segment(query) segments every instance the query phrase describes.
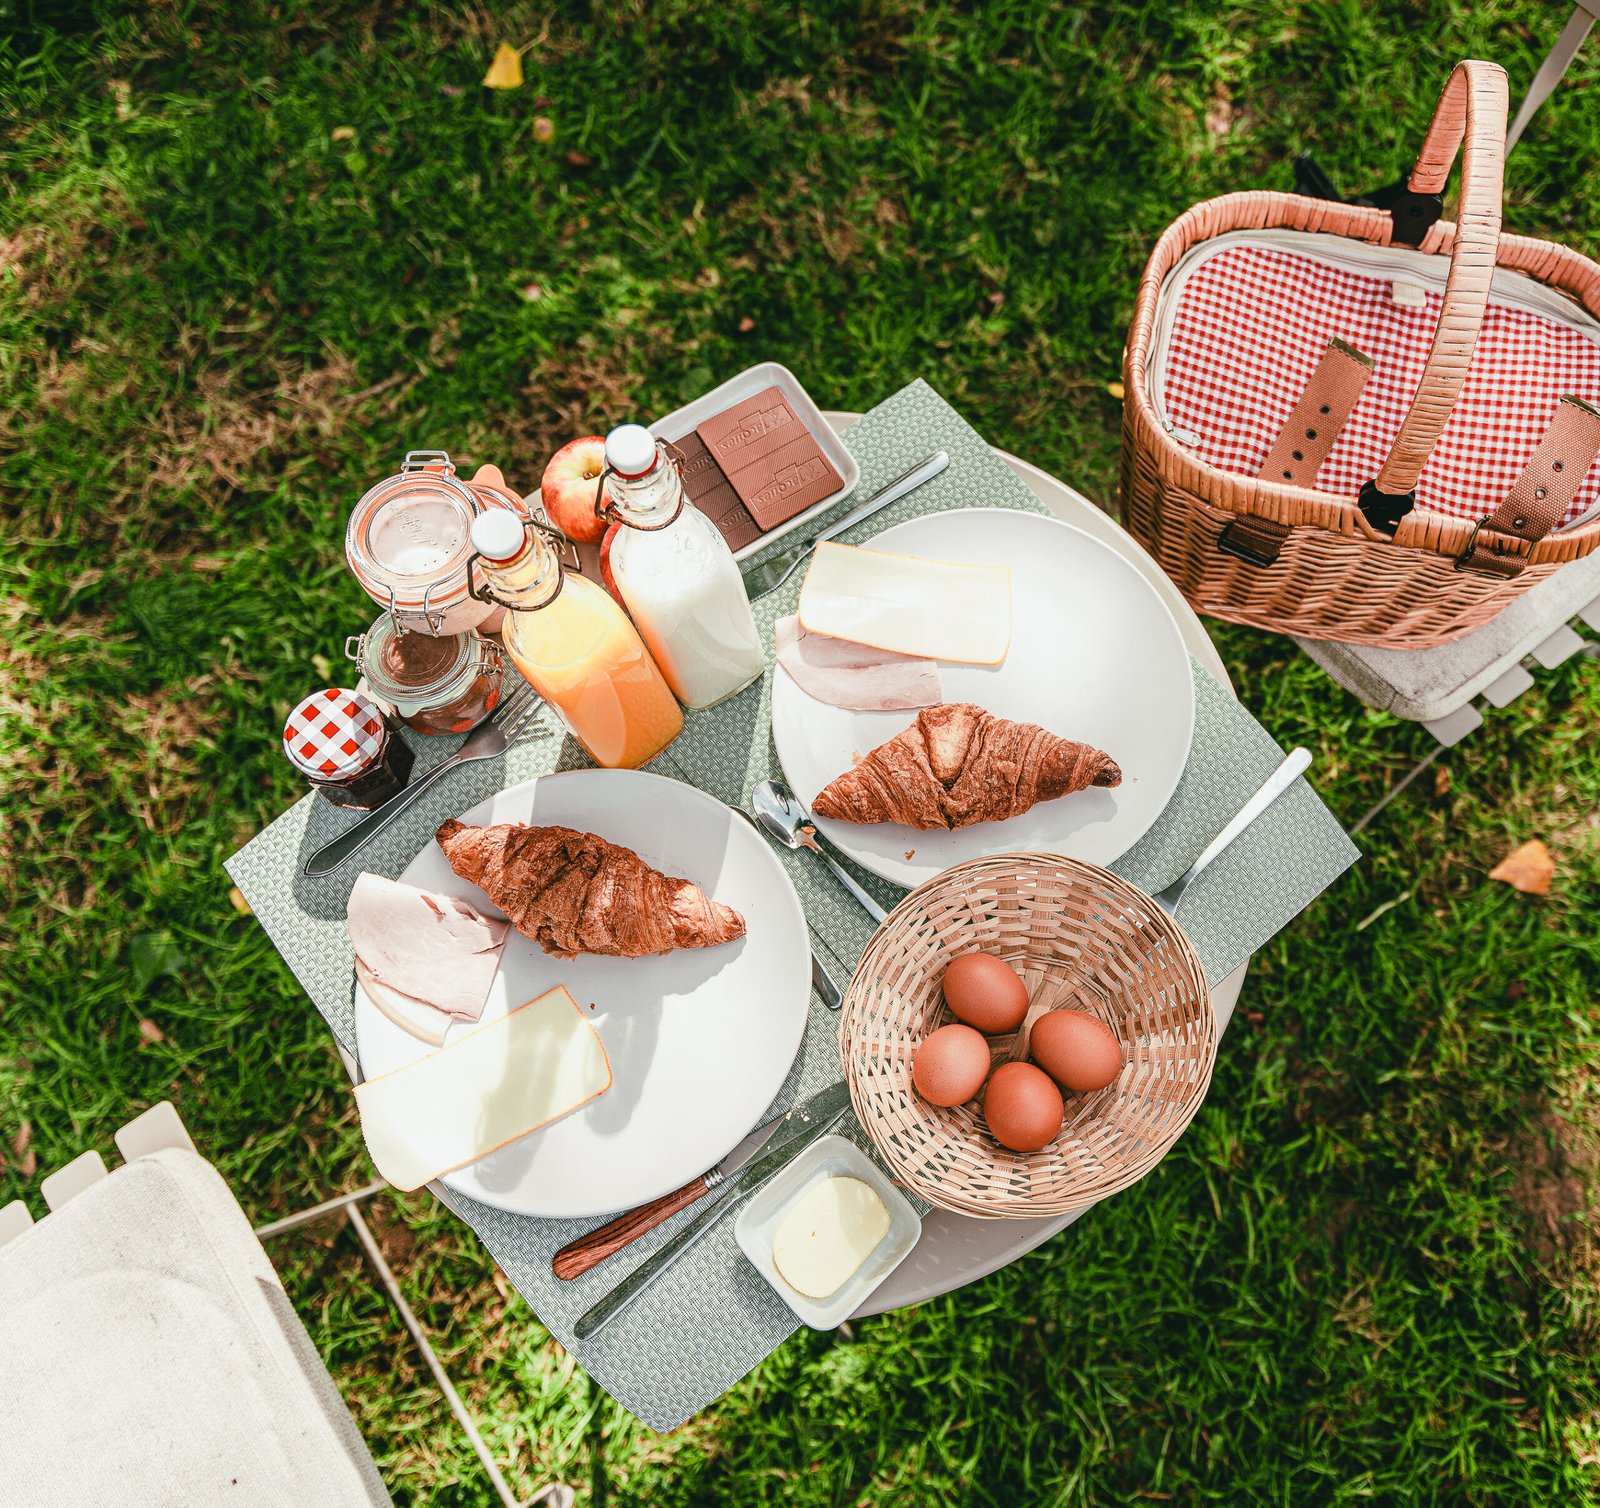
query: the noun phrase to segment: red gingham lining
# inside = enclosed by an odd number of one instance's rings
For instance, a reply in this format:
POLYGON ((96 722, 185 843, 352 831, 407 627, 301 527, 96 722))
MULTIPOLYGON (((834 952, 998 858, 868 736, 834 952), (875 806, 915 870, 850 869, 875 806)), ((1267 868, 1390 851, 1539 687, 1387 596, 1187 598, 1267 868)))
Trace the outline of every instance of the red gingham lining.
POLYGON ((283 737, 287 755, 302 773, 327 778, 347 779, 361 773, 381 752, 386 734, 382 716, 373 702, 355 692, 335 687, 311 694, 293 709, 286 722, 283 737))
MULTIPOLYGON (((1375 360, 1377 367, 1319 474, 1317 485, 1325 491, 1355 495, 1381 468, 1415 393, 1440 314, 1441 296, 1430 288, 1424 306, 1408 307, 1393 302, 1391 283, 1408 281, 1402 268, 1392 277, 1341 269, 1279 248, 1230 246, 1195 267, 1178 293, 1166 357, 1163 402, 1168 422, 1191 433, 1180 439, 1202 460, 1222 470, 1255 476, 1334 335, 1375 360)), ((1546 316, 1490 303, 1460 398, 1416 487, 1417 506, 1464 519, 1484 518, 1502 502, 1548 428, 1561 397, 1569 393, 1600 404, 1600 345, 1546 316)), ((1593 466, 1559 526, 1569 525, 1600 500, 1600 466, 1593 466)))

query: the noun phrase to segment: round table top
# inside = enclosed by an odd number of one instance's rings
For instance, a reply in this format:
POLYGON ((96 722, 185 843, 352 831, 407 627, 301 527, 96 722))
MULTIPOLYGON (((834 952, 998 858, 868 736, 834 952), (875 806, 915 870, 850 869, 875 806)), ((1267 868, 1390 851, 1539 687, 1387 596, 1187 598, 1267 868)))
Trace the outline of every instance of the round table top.
MULTIPOLYGON (((980 1278, 1031 1251, 1086 1212, 1034 1220, 985 1220, 934 1209, 924 1216, 921 1239, 910 1255, 864 1303, 856 1315, 871 1315, 925 1301, 980 1278)), ((1169 606, 1189 653, 1228 689, 1232 688, 1222 661, 1200 621, 1173 584, 1132 536, 1082 494, 1026 461, 998 449, 996 453, 1054 515, 1096 537, 1125 557, 1146 577, 1169 606)), ((1220 1034, 1227 1029, 1248 965, 1242 965, 1213 988, 1212 997, 1220 1034)), ((862 416, 835 410, 824 415, 841 434, 862 416)))

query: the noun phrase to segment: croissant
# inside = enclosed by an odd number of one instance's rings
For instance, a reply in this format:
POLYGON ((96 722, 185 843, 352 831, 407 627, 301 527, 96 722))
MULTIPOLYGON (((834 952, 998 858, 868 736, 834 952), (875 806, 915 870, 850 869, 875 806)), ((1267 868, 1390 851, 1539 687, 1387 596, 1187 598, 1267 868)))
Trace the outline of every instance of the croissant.
POLYGON ((896 823, 920 829, 954 828, 1017 816, 1034 805, 1091 786, 1114 787, 1121 783, 1121 770, 1109 756, 1094 747, 1057 736, 1036 725, 998 718, 970 702, 924 708, 909 728, 871 752, 820 792, 812 805, 818 815, 856 823, 896 823))
POLYGON ((456 875, 480 886, 521 932, 555 957, 571 957, 581 953, 636 957, 683 948, 713 947, 745 934, 745 920, 736 910, 714 901, 694 883, 659 872, 629 849, 589 833, 558 826, 499 825, 476 828, 451 819, 438 828, 435 837, 456 875))

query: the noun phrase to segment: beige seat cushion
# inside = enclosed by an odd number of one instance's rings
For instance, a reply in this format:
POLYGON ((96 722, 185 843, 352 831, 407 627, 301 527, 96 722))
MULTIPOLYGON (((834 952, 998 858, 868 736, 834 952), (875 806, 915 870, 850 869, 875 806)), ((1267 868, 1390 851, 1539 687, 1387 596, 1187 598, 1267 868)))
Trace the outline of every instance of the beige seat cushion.
POLYGON ((391 1502, 356 1428, 241 1210, 215 1169, 188 1150, 168 1150, 135 1161, 90 1188, 0 1251, 0 1504, 44 1508, 116 1504, 120 1508, 323 1508, 354 1508, 391 1502))

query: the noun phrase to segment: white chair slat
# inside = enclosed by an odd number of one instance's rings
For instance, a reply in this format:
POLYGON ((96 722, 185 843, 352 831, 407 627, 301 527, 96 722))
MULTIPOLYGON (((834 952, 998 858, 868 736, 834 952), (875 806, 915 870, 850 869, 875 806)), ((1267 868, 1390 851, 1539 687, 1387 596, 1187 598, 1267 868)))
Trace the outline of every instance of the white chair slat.
POLYGON ((33 1215, 19 1198, 0 1208, 0 1249, 34 1225, 33 1215))
POLYGON ((198 1152, 172 1101, 161 1101, 114 1132, 114 1140, 126 1163, 159 1151, 175 1148, 198 1152))
POLYGON ((89 1150, 40 1181, 40 1190, 50 1211, 57 1211, 87 1188, 109 1176, 105 1164, 98 1152, 89 1150))
POLYGON ((1551 635, 1533 648, 1529 653, 1545 668, 1555 668, 1582 650, 1585 642, 1581 636, 1568 625, 1564 624, 1551 635))
POLYGON ((1474 704, 1469 703, 1440 719, 1422 724, 1443 747, 1453 747, 1482 725, 1484 719, 1474 704))
POLYGON ((1521 664, 1517 664, 1483 689, 1482 695, 1493 706, 1504 709, 1534 685, 1534 678, 1521 664))

